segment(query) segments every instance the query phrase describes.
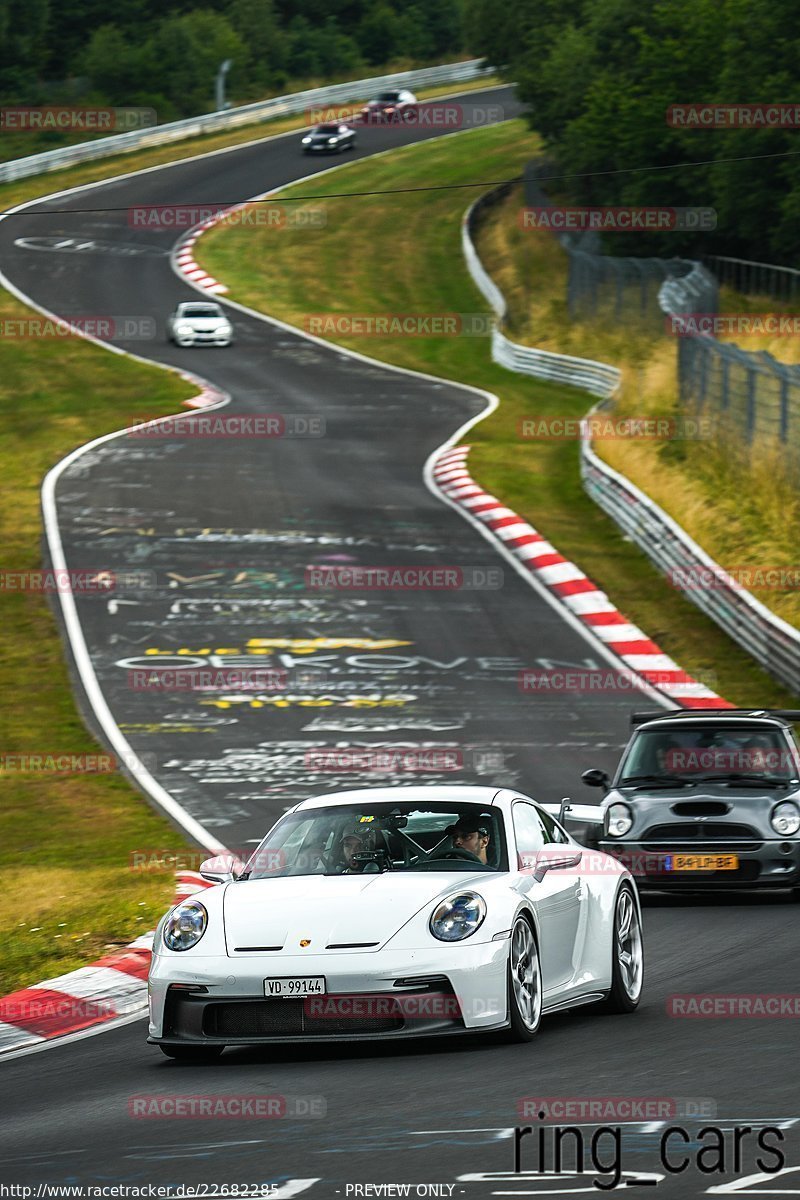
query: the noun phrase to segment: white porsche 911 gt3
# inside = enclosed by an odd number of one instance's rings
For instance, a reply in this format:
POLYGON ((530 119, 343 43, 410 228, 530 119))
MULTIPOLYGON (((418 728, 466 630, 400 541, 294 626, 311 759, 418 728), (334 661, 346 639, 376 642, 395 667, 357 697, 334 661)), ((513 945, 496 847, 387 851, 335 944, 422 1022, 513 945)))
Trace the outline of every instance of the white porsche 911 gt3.
POLYGON ((200 874, 215 884, 171 909, 156 931, 150 975, 150 1041, 171 1058, 208 1060, 230 1045, 387 1038, 505 1030, 516 1040, 528 1041, 536 1034, 543 1014, 596 1001, 615 1012, 632 1012, 639 1003, 643 976, 641 913, 634 879, 617 859, 577 844, 545 807, 512 790, 475 786, 370 788, 306 799, 280 818, 244 866, 225 856, 203 863, 200 874))

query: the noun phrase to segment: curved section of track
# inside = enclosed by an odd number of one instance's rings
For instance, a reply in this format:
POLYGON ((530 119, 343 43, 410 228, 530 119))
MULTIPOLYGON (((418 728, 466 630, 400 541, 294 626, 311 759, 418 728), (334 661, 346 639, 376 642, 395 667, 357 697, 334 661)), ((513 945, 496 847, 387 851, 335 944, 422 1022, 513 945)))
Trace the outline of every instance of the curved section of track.
MULTIPOLYGON (((426 489, 421 475, 428 456, 485 407, 487 398, 469 389, 384 368, 239 311, 233 351, 181 351, 161 341, 124 347, 200 373, 233 398, 225 413, 254 418, 277 413, 300 428, 325 428, 323 437, 118 438, 77 459, 59 479, 55 501, 69 566, 152 572, 152 586, 113 603, 77 600, 94 671, 113 716, 161 785, 215 838, 244 850, 283 809, 307 793, 365 782, 327 752, 361 746, 388 752, 410 750, 428 770, 412 779, 496 781, 552 799, 575 787, 582 766, 611 766, 624 739, 630 702, 623 696, 525 695, 518 688, 518 671, 530 667, 603 665, 595 646, 503 563, 476 531, 426 489), (309 584, 309 568, 348 565, 460 569, 483 586, 366 593, 320 590, 309 584), (133 673, 155 664, 211 671, 277 667, 287 686, 253 693, 139 690, 133 673)), ((521 1123, 523 1096, 705 1096, 725 1118, 788 1117, 797 1102, 784 1022, 746 1022, 747 1045, 737 1036, 744 1023, 679 1021, 666 1015, 667 994, 692 991, 791 991, 798 936, 782 899, 723 904, 651 903, 645 914, 649 948, 647 1005, 636 1017, 604 1020, 588 1012, 548 1020, 538 1041, 523 1052, 497 1042, 228 1054, 215 1070, 185 1071, 148 1050, 136 1025, 5 1065, 4 1084, 16 1107, 0 1134, 8 1180, 89 1183, 242 1182, 312 1178, 307 1194, 327 1198, 355 1182, 430 1182, 482 1196, 505 1186, 460 1177, 511 1168, 508 1127, 521 1123), (290 1115, 273 1124, 231 1120, 200 1125, 133 1117, 132 1097, 152 1093, 274 1093, 288 1097, 290 1115)), ((130 229, 125 214, 134 205, 236 202, 302 177, 311 169, 291 136, 125 178, 44 203, 0 222, 0 267, 17 289, 51 312, 159 317, 194 294, 169 268, 171 234, 130 229)), ((654 1129, 627 1127, 627 1170, 656 1169, 654 1129)), ((359 155, 435 134, 365 130, 359 155)), ((509 91, 464 95, 465 113, 499 103, 516 112, 509 91)))

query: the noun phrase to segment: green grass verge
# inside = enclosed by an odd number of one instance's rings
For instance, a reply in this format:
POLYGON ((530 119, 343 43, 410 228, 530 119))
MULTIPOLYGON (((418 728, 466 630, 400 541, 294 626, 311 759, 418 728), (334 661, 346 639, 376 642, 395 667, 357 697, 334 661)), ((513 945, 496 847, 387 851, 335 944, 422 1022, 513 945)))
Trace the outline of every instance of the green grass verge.
MULTIPOLYGON (((472 472, 482 485, 524 516, 613 597, 620 607, 686 669, 738 704, 787 705, 792 698, 662 578, 581 490, 576 443, 522 441, 517 433, 520 420, 531 415, 581 417, 588 408, 587 396, 575 390, 514 375, 490 363, 488 339, 463 337, 415 338, 341 337, 342 344, 385 361, 473 384, 497 393, 503 402, 495 414, 470 432, 472 472)), ((208 271, 229 285, 233 298, 303 328, 308 313, 444 313, 484 311, 486 307, 467 274, 460 250, 460 223, 464 209, 479 189, 452 190, 327 200, 327 227, 316 230, 285 230, 279 239, 260 226, 243 226, 212 230, 198 244, 199 259, 208 271)), ((334 190, 368 191, 513 177, 537 149, 535 140, 520 120, 405 149, 349 167, 301 187, 310 204, 334 190)), ((542 277, 540 287, 551 287, 549 275, 542 277)))
MULTIPOLYGON (((125 943, 152 926, 173 896, 173 878, 168 870, 142 876, 128 869, 130 851, 156 847, 183 847, 187 843, 119 776, 107 774, 55 774, 0 768, 0 865, 3 869, 6 920, 0 968, 0 994, 89 961, 110 944, 125 943)), ((4 431, 0 496, 0 571, 31 571, 41 567, 40 483, 47 470, 73 448, 124 425, 126 414, 158 415, 179 410, 181 401, 197 390, 177 376, 113 355, 78 338, 5 341, 0 386, 0 417, 4 431)), ((45 596, 3 589, 0 628, 0 690, 5 698, 0 717, 0 748, 3 752, 93 754, 99 750, 76 712, 54 616, 45 596)), ((29 312, 6 293, 0 293, 0 321, 22 320, 29 312)))

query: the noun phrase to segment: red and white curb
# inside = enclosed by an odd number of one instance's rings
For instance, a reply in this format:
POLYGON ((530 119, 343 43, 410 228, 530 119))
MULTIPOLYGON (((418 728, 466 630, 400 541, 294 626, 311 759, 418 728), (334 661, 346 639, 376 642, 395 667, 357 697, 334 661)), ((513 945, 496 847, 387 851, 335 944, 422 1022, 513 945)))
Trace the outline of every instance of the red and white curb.
POLYGON ((458 446, 442 452, 433 468, 433 480, 443 495, 465 509, 488 528, 501 543, 576 617, 620 659, 625 669, 625 678, 635 675, 675 703, 687 708, 728 708, 730 703, 684 671, 644 632, 619 612, 611 600, 578 567, 563 556, 539 533, 519 516, 477 485, 469 473, 466 462, 470 446, 458 446))
MULTIPOLYGON (((147 1010, 147 979, 151 957, 154 932, 150 931, 125 947, 105 955, 92 964, 0 998, 0 1054, 19 1050, 138 1014, 144 1015, 147 1010)), ((212 885, 194 872, 178 873, 174 904, 191 894, 212 885)))
MULTIPOLYGON (((208 385, 203 387, 200 393, 183 401, 183 406, 195 409, 200 409, 219 406, 225 399, 225 394, 208 385)), ((169 420, 173 418, 166 418, 169 420)))
POLYGON ((205 271, 194 259, 194 246, 201 235, 231 213, 247 206, 240 204, 222 211, 193 229, 178 246, 174 256, 174 261, 177 268, 192 283, 214 294, 224 294, 228 292, 228 288, 205 271))

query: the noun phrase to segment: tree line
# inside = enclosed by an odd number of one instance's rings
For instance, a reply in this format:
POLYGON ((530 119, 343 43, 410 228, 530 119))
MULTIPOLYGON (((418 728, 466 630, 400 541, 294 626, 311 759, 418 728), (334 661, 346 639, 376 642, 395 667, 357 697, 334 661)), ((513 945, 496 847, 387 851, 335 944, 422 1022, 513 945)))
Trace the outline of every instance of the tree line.
POLYGON ((711 206, 717 211, 717 231, 700 235, 668 233, 613 239, 625 244, 620 253, 675 255, 699 252, 729 254, 792 265, 800 249, 800 128, 701 128, 669 125, 666 114, 670 106, 694 103, 789 105, 800 95, 800 38, 796 4, 788 0, 596 0, 472 0, 467 0, 467 38, 473 52, 502 67, 505 77, 518 81, 520 96, 530 107, 529 124, 540 133, 562 179, 553 187, 580 204, 625 205, 711 206))
POLYGON ((408 66, 460 57, 464 49, 462 0, 376 0, 201 0, 197 7, 184 0, 119 0, 110 8, 104 0, 0 0, 0 103, 26 105, 74 101, 155 108, 160 122, 209 111, 213 108, 214 78, 221 61, 232 60, 227 93, 239 103, 279 92, 294 81, 357 77, 388 65, 408 66))

